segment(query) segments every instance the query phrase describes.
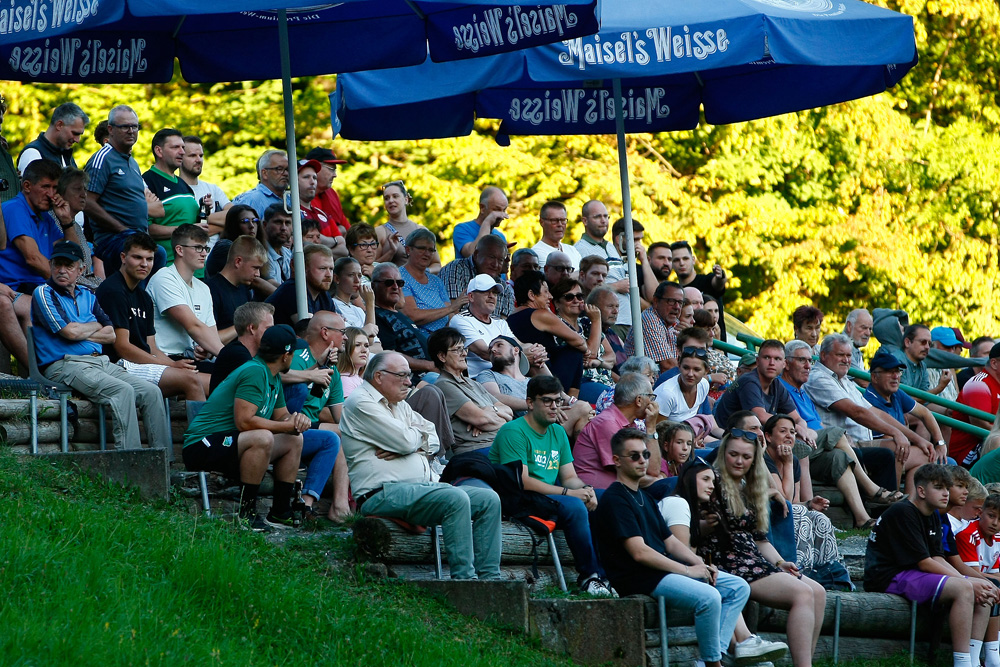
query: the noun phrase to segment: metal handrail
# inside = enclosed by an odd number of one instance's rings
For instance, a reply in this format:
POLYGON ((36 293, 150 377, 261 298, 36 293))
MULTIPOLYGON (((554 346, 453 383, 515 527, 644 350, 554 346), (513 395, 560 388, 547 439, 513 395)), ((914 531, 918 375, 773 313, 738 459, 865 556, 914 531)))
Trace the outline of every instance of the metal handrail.
MULTIPOLYGON (((988 430, 937 412, 932 412, 935 419, 941 424, 974 435, 983 440, 989 434, 988 430)), ((937 399, 937 404, 949 404, 957 406, 956 410, 965 414, 979 418, 984 419, 988 416, 990 421, 993 421, 993 416, 978 410, 940 398, 935 395, 901 384, 902 389, 914 397, 921 398, 923 394, 937 399)), ((729 354, 743 355, 749 353, 749 349, 718 340, 713 340, 713 347, 729 354)), ((851 368, 849 373, 852 377, 856 377, 866 380, 870 380, 870 373, 851 368)))

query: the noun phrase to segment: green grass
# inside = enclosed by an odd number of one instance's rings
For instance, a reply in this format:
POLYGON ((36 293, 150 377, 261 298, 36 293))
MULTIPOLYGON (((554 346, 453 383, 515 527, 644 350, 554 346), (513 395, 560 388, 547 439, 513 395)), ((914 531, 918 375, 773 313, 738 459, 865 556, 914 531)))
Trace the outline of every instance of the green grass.
POLYGON ((278 547, 259 535, 236 531, 223 521, 193 517, 178 503, 145 504, 134 494, 83 476, 55 470, 43 461, 22 459, 0 450, 0 662, 5 665, 181 665, 401 665, 428 666, 561 665, 569 662, 536 649, 529 640, 465 618, 403 583, 366 579, 360 568, 330 560, 327 552, 337 549, 331 540, 314 534, 278 547))

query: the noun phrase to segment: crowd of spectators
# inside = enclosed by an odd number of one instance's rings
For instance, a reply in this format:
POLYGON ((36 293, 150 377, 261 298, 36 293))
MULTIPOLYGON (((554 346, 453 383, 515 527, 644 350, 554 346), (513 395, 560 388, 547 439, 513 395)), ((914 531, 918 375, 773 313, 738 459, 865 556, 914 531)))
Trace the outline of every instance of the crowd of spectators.
POLYGON ((476 216, 453 230, 454 260, 442 265, 436 234, 408 217, 411 196, 402 180, 383 185, 386 220, 377 225, 349 221, 331 184, 343 159, 319 146, 292 166, 281 150, 266 150, 256 163, 257 186, 230 199, 221 188, 203 180, 204 144, 174 128, 160 128, 151 136, 151 166, 143 172, 133 154, 142 128, 133 109, 118 105, 108 115, 106 143, 78 169, 73 151, 91 120, 76 104, 55 108, 49 128, 18 154, 15 186, 2 192, 0 340, 24 369, 31 354, 44 374, 110 406, 116 447, 139 448, 138 416, 153 447, 167 444, 163 396, 204 403, 184 438, 183 460, 190 469, 221 471, 241 483, 240 517, 248 527, 263 531, 292 524, 292 488, 300 465, 308 463, 302 502, 313 515, 327 486, 333 486, 328 519, 340 522, 353 510, 423 525, 442 523, 453 578, 498 578, 501 548, 499 496, 482 479, 466 476, 454 485, 438 482, 443 465, 469 455, 498 466, 516 465, 526 491, 548 496, 575 558, 580 588, 595 595, 673 589, 682 605, 702 605, 706 582, 723 595, 712 633, 699 626, 699 647, 708 665, 723 651, 769 656, 777 647, 747 633, 738 612, 747 598, 789 608, 789 645, 795 664, 808 665, 822 619, 823 589, 806 576, 836 570, 839 560, 824 498, 812 492, 814 483, 837 486, 858 528, 879 528, 871 508, 916 500, 921 512, 945 476, 937 466, 958 463, 984 482, 1000 481, 1000 430, 980 412, 955 418, 991 430, 989 438, 938 425, 933 394, 994 416, 1000 406, 1000 345, 984 335, 967 344, 959 329, 910 322, 905 311, 855 309, 840 332, 823 333, 824 313, 811 304, 793 311, 790 341, 767 340, 737 362, 711 342, 726 339, 727 272, 718 264, 700 274, 695 249, 686 241, 646 243, 643 225, 633 222, 641 323, 631 321, 625 220, 611 221, 606 204, 592 199, 578 213, 584 232, 574 244, 566 237, 571 214, 561 201, 548 201, 538 210, 539 242, 514 253, 503 232, 509 195, 495 185, 482 189, 476 216), (307 312, 297 312, 286 187, 294 176, 301 190, 307 312), (269 464, 274 464, 274 501, 265 517, 257 512, 258 487, 269 464), (862 351, 873 335, 882 345, 867 365, 862 351), (851 377, 851 369, 871 371, 868 379, 851 377), (33 326, 34 349, 27 349, 27 326, 33 326), (926 392, 912 399, 901 384, 926 392), (640 330, 645 356, 635 356, 640 330))

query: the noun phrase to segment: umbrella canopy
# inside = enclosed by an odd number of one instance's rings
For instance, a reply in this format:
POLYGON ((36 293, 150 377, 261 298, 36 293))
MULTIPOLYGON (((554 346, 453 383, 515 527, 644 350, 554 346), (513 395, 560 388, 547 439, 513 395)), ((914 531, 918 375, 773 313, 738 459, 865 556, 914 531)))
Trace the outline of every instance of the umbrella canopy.
MULTIPOLYGON (((430 57, 436 60, 466 59, 501 53, 597 32, 596 0, 562 0, 558 5, 523 4, 523 0, 348 0, 320 5, 313 0, 83 0, 12 0, 0 12, 0 78, 30 82, 71 83, 143 83, 171 81, 175 59, 179 60, 183 77, 190 82, 212 82, 282 78, 289 164, 295 164, 295 137, 290 77, 419 64, 430 57)), ((307 313, 297 178, 290 178, 298 313, 307 313)))
MULTIPOLYGON (((600 34, 471 61, 423 64, 415 67, 340 76, 331 100, 334 133, 348 139, 389 140, 461 136, 471 132, 475 117, 502 119, 497 141, 504 145, 508 135, 617 134, 634 322, 640 322, 624 139, 625 132, 657 132, 695 128, 703 112, 708 124, 726 124, 822 106, 876 94, 897 83, 918 61, 912 17, 854 0, 718 0, 708 3, 672 0, 641 4, 627 0, 603 0, 600 34)), ((637 354, 642 354, 641 327, 634 332, 637 354)))

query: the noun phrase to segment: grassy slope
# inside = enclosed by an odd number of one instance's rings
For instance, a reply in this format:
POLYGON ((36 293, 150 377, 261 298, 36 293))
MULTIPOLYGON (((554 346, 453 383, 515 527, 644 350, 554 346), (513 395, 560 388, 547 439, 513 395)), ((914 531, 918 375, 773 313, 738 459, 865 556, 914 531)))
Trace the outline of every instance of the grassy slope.
POLYGON ((49 468, 43 461, 19 460, 0 448, 0 662, 5 665, 101 664, 105 665, 180 664, 271 665, 304 664, 347 665, 544 665, 569 663, 534 649, 523 637, 513 636, 467 619, 399 584, 362 579, 355 571, 331 567, 319 547, 303 541, 282 549, 259 536, 235 531, 221 521, 206 521, 165 503, 149 506, 123 490, 49 468))

